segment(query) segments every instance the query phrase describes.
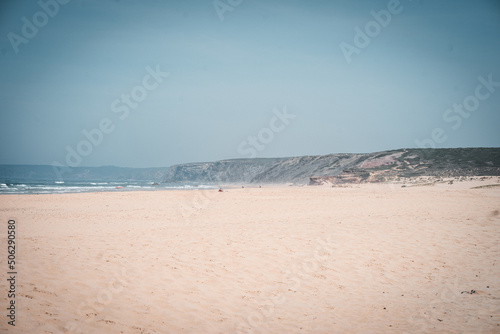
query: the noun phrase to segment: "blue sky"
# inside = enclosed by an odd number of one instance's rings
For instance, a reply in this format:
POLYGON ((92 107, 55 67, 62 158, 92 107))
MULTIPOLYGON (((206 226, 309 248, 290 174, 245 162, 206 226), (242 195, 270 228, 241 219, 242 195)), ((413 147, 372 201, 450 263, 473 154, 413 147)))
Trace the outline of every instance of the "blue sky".
POLYGON ((250 157, 276 157, 376 151, 423 146, 448 147, 500 147, 500 88, 494 85, 500 81, 500 4, 496 1, 426 1, 410 0, 392 1, 220 0, 218 8, 231 8, 219 15, 212 1, 147 1, 42 0, 53 13, 51 18, 36 1, 3 1, 0 5, 0 93, 1 101, 0 164, 53 164, 88 166, 112 165, 134 167, 168 166, 179 163, 250 157), (123 120, 111 105, 116 99, 124 108, 123 95, 147 92, 123 120), (354 27, 358 27, 370 39, 367 47, 356 47, 354 27), (143 79, 151 86, 155 83, 147 69, 165 73, 154 89, 144 90, 143 79), (371 12, 391 14, 390 20, 384 27, 374 19, 371 12), (37 35, 28 38, 22 33, 26 20, 38 29, 37 35), (482 99, 474 98, 480 77, 493 82, 493 86, 479 88, 482 99), (452 107, 465 101, 473 111, 454 112, 452 107), (345 57, 341 44, 358 48, 358 52, 345 57), (294 116, 282 123, 275 114, 284 111, 294 116), (108 126, 105 134, 99 127, 103 119, 108 126), (94 133, 93 144, 83 132, 94 133), (258 146, 252 146, 249 136, 254 137, 258 146))

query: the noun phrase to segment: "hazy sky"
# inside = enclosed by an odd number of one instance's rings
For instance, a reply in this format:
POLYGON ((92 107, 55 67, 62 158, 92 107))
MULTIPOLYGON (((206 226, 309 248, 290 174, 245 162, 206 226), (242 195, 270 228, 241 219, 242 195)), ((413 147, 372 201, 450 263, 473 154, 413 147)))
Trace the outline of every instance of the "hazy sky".
POLYGON ((281 0, 120 1, 74 0, 4 1, 0 5, 0 95, 1 101, 0 164, 69 164, 75 166, 113 165, 135 167, 167 166, 179 163, 250 157, 275 157, 364 152, 423 146, 452 147, 500 146, 500 1, 429 1, 281 0))

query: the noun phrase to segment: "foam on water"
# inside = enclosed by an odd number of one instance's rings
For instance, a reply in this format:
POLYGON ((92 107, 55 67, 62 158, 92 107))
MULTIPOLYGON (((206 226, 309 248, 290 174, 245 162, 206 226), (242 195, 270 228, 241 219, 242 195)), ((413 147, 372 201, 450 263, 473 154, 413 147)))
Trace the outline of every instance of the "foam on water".
POLYGON ((162 183, 155 185, 156 181, 112 181, 104 182, 99 180, 87 181, 73 181, 67 180, 63 181, 45 180, 10 180, 0 178, 0 194, 50 194, 73 193, 96 192, 138 191, 177 190, 186 190, 217 189, 216 185, 181 184, 170 184, 162 183))

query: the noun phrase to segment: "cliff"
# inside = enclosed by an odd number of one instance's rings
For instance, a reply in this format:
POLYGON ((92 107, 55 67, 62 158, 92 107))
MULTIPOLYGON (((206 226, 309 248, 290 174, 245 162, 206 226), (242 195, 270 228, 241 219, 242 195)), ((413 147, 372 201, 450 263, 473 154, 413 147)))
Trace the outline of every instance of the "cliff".
POLYGON ((293 183, 297 184, 348 183, 381 182, 410 177, 427 176, 445 177, 466 176, 500 175, 500 148, 458 148, 454 149, 404 149, 362 154, 335 154, 316 156, 307 156, 287 158, 257 159, 237 159, 212 162, 182 164, 173 166, 168 169, 164 178, 164 182, 186 182, 184 181, 219 183, 293 183))
POLYGON ((164 182, 184 182, 188 181, 193 182, 223 183, 241 182, 246 183, 253 182, 256 175, 265 173, 275 165, 279 165, 286 159, 272 158, 267 159, 241 159, 225 160, 213 162, 193 163, 183 164, 171 166, 167 171, 165 175, 164 182))
MULTIPOLYGON (((145 180, 159 182, 187 182, 220 184, 225 183, 252 183, 256 184, 277 183, 311 184, 311 185, 352 183, 381 182, 426 176, 431 176, 439 178, 466 176, 500 176, 500 148, 456 148, 454 149, 403 149, 363 154, 336 154, 282 158, 233 159, 213 162, 191 163, 176 165, 166 168, 126 168, 110 166, 98 167, 78 167, 65 169, 62 178, 69 180, 145 180)), ((0 165, 0 179, 33 179, 46 180, 59 179, 55 168, 45 165, 0 165)))

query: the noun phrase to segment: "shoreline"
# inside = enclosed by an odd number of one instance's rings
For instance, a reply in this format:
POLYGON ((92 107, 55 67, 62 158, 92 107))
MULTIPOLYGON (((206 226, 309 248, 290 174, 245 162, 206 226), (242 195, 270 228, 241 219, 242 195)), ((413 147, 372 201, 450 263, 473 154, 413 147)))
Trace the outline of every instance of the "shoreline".
POLYGON ((446 177, 424 176, 425 177, 405 178, 383 182, 339 183, 334 183, 326 182, 322 184, 315 184, 271 183, 267 184, 241 183, 203 184, 201 188, 194 186, 191 188, 169 188, 137 189, 131 188, 113 189, 98 191, 72 191, 62 192, 24 193, 18 194, 14 192, 10 193, 0 193, 0 197, 3 195, 43 195, 66 194, 101 193, 147 192, 170 191, 216 191, 220 188, 227 190, 230 189, 248 189, 271 188, 302 187, 321 188, 321 187, 336 188, 353 188, 368 187, 372 185, 380 185, 390 187, 396 187, 400 186, 409 188, 420 186, 433 186, 446 184, 455 185, 455 187, 464 188, 469 184, 474 184, 470 188, 483 186, 488 187, 495 186, 500 183, 500 176, 478 176, 446 177))

